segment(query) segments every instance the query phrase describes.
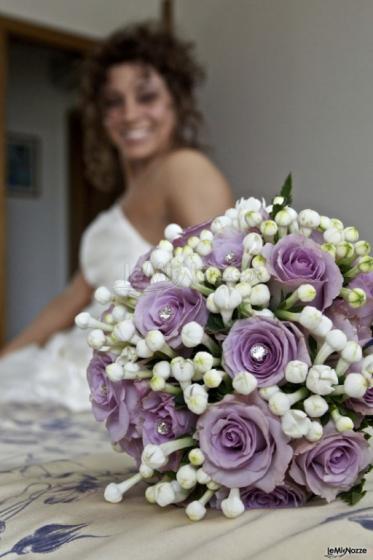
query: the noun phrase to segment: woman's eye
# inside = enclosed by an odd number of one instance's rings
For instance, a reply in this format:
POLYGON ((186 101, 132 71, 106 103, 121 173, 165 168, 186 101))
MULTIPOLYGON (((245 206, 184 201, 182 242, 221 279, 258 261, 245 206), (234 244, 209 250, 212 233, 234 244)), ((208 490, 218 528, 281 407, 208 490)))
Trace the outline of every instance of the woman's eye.
POLYGON ((140 103, 144 103, 146 104, 154 102, 157 99, 158 95, 156 92, 149 92, 140 94, 139 93, 138 100, 140 103))
POLYGON ((104 110, 109 110, 118 108, 122 106, 122 99, 118 97, 119 98, 113 98, 107 98, 103 100, 103 104, 104 110))

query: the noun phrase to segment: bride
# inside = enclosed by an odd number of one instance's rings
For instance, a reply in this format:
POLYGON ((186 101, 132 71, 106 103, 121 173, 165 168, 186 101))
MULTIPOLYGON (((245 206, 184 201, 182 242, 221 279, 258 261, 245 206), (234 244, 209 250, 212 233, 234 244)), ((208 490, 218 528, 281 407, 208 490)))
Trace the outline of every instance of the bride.
POLYGON ((85 119, 87 171, 91 181, 100 188, 113 188, 119 176, 123 192, 113 207, 99 215, 84 232, 80 250, 80 267, 64 291, 48 304, 28 327, 2 349, 0 363, 0 402, 9 400, 60 403, 74 410, 83 410, 90 407, 85 372, 91 352, 87 345, 84 332, 73 326, 75 315, 91 304, 94 291, 100 285, 111 286, 116 279, 126 277, 139 257, 162 238, 165 226, 172 221, 184 227, 202 222, 222 213, 233 204, 230 189, 224 177, 200 149, 199 136, 201 117, 196 108, 195 88, 203 73, 193 56, 192 45, 167 34, 154 24, 140 24, 117 31, 98 47, 87 62, 82 83, 83 115, 85 119))

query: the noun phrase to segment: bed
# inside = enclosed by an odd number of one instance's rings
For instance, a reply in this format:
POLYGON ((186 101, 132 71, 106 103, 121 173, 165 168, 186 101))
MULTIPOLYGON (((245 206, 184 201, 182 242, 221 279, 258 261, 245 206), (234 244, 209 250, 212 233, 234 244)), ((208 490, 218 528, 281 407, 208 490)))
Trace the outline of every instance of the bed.
POLYGON ((161 508, 147 504, 143 496, 144 486, 133 487, 123 502, 116 505, 105 503, 102 492, 109 481, 122 481, 134 468, 130 458, 112 451, 103 427, 96 423, 89 412, 74 414, 62 407, 9 403, 2 407, 0 415, 0 556, 14 560, 21 556, 29 558, 82 559, 181 560, 218 559, 248 560, 337 558, 350 553, 353 558, 373 558, 373 472, 368 475, 366 496, 356 506, 350 507, 340 501, 329 505, 316 501, 304 508, 280 510, 253 510, 234 520, 227 520, 217 511, 209 511, 204 522, 192 523, 186 517, 182 508, 173 507, 161 508), (344 552, 343 547, 351 547, 350 552, 344 552))

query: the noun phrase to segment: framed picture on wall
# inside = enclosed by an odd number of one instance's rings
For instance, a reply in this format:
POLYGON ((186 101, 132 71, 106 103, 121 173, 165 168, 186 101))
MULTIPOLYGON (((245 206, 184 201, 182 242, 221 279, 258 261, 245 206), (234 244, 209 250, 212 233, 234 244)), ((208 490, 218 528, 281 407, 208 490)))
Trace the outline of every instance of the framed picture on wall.
POLYGON ((7 193, 9 196, 36 197, 40 195, 40 139, 35 135, 12 132, 7 132, 7 159, 6 163, 7 169, 7 193))

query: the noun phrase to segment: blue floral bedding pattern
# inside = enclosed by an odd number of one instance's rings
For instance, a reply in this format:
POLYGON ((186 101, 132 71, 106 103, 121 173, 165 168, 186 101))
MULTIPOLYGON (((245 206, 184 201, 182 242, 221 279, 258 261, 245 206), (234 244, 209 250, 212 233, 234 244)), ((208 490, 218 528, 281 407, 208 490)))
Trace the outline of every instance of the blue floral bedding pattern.
POLYGON ((0 557, 15 560, 21 557, 40 559, 47 558, 102 560, 105 556, 112 560, 128 558, 132 560, 195 559, 213 557, 217 560, 229 557, 234 560, 295 559, 347 557, 373 559, 373 479, 369 474, 366 497, 352 509, 340 501, 325 506, 321 500, 299 510, 254 510, 235 520, 226 520, 211 510, 203 524, 194 524, 187 520, 180 508, 159 508, 146 504, 143 494, 144 486, 132 489, 123 503, 115 505, 104 503, 103 490, 108 482, 123 480, 134 467, 128 457, 113 452, 101 425, 97 424, 90 413, 73 414, 63 407, 9 404, 2 407, 0 414, 0 557))

